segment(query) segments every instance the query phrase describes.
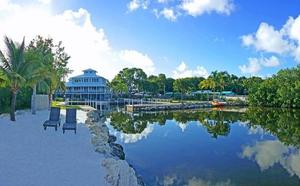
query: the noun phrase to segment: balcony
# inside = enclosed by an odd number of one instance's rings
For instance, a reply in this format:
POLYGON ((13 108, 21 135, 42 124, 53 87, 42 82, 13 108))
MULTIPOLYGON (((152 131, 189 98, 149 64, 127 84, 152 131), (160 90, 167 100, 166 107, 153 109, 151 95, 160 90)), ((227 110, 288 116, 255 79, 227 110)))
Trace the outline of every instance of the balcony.
POLYGON ((69 94, 100 94, 111 93, 108 91, 101 90, 103 91, 97 90, 68 90, 64 93, 69 94))

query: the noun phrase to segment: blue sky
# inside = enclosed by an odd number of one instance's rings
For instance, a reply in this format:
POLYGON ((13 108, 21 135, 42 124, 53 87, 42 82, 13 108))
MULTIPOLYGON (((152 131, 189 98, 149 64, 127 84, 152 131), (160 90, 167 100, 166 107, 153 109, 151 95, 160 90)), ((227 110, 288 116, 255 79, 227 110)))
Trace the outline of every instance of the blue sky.
MULTIPOLYGON (((221 0, 170 0, 164 1, 160 0, 87 0, 83 1, 75 0, 60 1, 56 0, 41 0, 43 5, 37 7, 49 8, 52 16, 63 14, 67 9, 74 13, 83 8, 89 16, 90 22, 96 30, 101 29, 104 34, 102 39, 109 43, 109 47, 113 54, 106 55, 103 58, 99 57, 94 68, 105 64, 104 59, 110 63, 121 63, 122 60, 126 61, 110 72, 114 74, 122 67, 129 66, 136 66, 148 70, 148 74, 165 73, 169 76, 177 77, 192 76, 205 76, 213 70, 226 70, 239 76, 244 75, 248 76, 253 75, 268 76, 283 68, 296 66, 300 61, 300 35, 295 32, 300 31, 300 0, 221 0), (293 18, 287 28, 283 29, 290 17, 293 18), (141 64, 146 56, 146 65, 141 64), (124 56, 119 59, 114 56, 124 56)), ((38 1, 10 1, 10 3, 19 4, 26 6, 42 3, 38 1)), ((105 68, 99 67, 97 70, 107 76, 113 76, 106 72, 115 65, 105 68)), ((79 19, 86 21, 86 17, 75 16, 72 20, 79 19)), ((78 73, 77 67, 80 62, 74 62, 75 71, 78 73)), ((81 50, 89 50, 87 45, 81 50)))

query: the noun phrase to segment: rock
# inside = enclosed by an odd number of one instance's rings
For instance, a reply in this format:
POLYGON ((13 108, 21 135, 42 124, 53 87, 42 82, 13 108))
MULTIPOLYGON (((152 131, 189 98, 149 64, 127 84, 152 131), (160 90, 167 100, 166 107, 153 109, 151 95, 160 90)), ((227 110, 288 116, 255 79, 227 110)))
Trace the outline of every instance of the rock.
POLYGON ((101 117, 100 118, 100 113, 97 111, 92 111, 87 113, 88 119, 92 122, 98 122, 99 121, 101 117))
POLYGON ((125 154, 123 150, 123 147, 119 144, 114 143, 110 143, 110 147, 112 148, 111 155, 115 156, 122 160, 126 159, 125 158, 125 154))
POLYGON ((117 140, 115 136, 111 135, 109 135, 108 142, 108 143, 112 143, 116 141, 117 140))
POLYGON ((105 177, 108 182, 109 183, 114 186, 142 186, 139 183, 138 179, 133 168, 131 168, 127 162, 123 160, 118 160, 111 158, 107 158, 102 161, 102 165, 107 168, 107 173, 106 177, 105 177))
POLYGON ((141 177, 137 176, 135 170, 129 166, 125 160, 125 154, 121 145, 114 142, 117 140, 115 136, 109 134, 109 128, 106 126, 105 121, 106 118, 100 115, 100 113, 96 111, 92 111, 87 114, 88 117, 86 121, 86 125, 89 129, 92 136, 91 142, 95 147, 95 151, 104 155, 106 158, 102 163, 103 166, 106 167, 108 173, 106 176, 107 181, 114 186, 143 186, 144 184, 141 177))

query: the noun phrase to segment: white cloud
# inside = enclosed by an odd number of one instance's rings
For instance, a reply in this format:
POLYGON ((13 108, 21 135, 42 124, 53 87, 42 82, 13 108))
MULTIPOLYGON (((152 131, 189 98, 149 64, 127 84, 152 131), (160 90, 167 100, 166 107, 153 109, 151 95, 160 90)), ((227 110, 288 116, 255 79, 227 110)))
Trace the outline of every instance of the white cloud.
POLYGON ((250 58, 248 59, 248 63, 247 65, 243 65, 239 66, 239 70, 240 69, 242 73, 247 74, 256 75, 261 69, 262 71, 262 67, 276 67, 280 65, 280 62, 278 58, 274 56, 269 57, 271 58, 260 57, 262 58, 250 58))
POLYGON ((188 125, 187 123, 177 122, 176 122, 179 127, 181 128, 182 132, 184 132, 188 125))
POLYGON ((233 0, 175 0, 158 0, 154 1, 146 0, 131 0, 127 5, 128 11, 132 11, 136 10, 140 8, 147 9, 150 7, 154 7, 151 12, 158 18, 162 16, 171 21, 175 21, 179 17, 182 15, 189 15, 195 17, 199 16, 206 13, 217 12, 215 13, 229 15, 233 11, 234 7, 233 0))
POLYGON ((166 175, 158 182, 160 185, 169 186, 174 185, 178 185, 179 182, 181 184, 179 185, 190 186, 229 186, 233 185, 229 179, 226 181, 221 181, 217 182, 203 179, 199 177, 192 177, 186 180, 185 179, 181 179, 180 176, 174 175, 166 175))
POLYGON ((274 53, 281 55, 287 55, 293 57, 296 61, 300 62, 300 14, 297 18, 289 17, 285 25, 283 25, 281 29, 276 30, 273 26, 266 23, 261 23, 257 29, 256 33, 245 35, 241 37, 243 45, 250 46, 254 47, 257 51, 261 51, 265 52, 274 53))
POLYGON ((167 3, 171 0, 157 0, 158 3, 163 3, 161 4, 167 3))
MULTIPOLYGON (((92 23, 90 13, 86 10, 82 8, 76 11, 71 10, 67 10, 59 14, 52 13, 50 7, 41 3, 22 5, 13 3, 7 0, 0 0, 0 39, 5 35, 17 41, 21 41, 24 35, 27 43, 38 35, 46 37, 50 36, 57 42, 62 40, 67 53, 71 56, 69 63, 69 67, 75 72, 71 75, 76 75, 86 68, 92 68, 98 71, 101 76, 111 79, 122 69, 126 67, 138 67, 148 72, 154 72, 154 65, 150 58, 146 54, 142 54, 135 50, 131 50, 131 52, 125 52, 128 50, 117 51, 112 48, 102 28, 98 28, 92 23), (129 56, 133 54, 133 58, 129 56)), ((0 42, 0 48, 3 48, 4 42, 0 42)))
POLYGON ((192 177, 192 178, 188 180, 188 183, 184 186, 231 186, 233 185, 230 180, 225 181, 215 182, 207 181, 201 178, 192 177))
POLYGON ((53 1, 51 0, 38 0, 38 2, 45 4, 49 4, 53 1))
POLYGON ((169 176, 164 176, 163 179, 163 185, 166 186, 171 186, 175 184, 177 179, 179 178, 175 175, 171 175, 169 176))
POLYGON ((297 41, 299 45, 300 39, 300 15, 295 19, 294 19, 291 17, 290 17, 285 26, 286 26, 288 31, 289 31, 288 33, 292 39, 298 40, 297 41))
POLYGON ((231 0, 183 0, 182 5, 181 3, 181 8, 188 14, 195 17, 201 15, 205 13, 209 13, 214 11, 221 14, 225 14, 229 15, 233 9, 235 7, 234 6, 231 0))
POLYGON ((245 65, 239 66, 239 70, 240 69, 242 73, 248 74, 252 74, 252 75, 256 74, 261 70, 261 66, 258 59, 256 58, 249 58, 248 61, 248 65, 245 65))
POLYGON ((173 21, 175 21, 177 18, 178 14, 175 13, 173 9, 169 8, 164 8, 160 13, 167 19, 173 21))
POLYGON ((127 5, 127 7, 129 11, 133 11, 139 9, 139 8, 146 9, 148 8, 149 2, 148 0, 131 0, 127 5))
POLYGON ((125 62, 126 62, 127 67, 135 67, 142 68, 148 75, 154 73, 155 69, 154 64, 151 58, 147 55, 134 50, 124 50, 120 52, 120 59, 125 62))
POLYGON ((279 141, 277 140, 267 140, 269 141, 264 141, 258 142, 253 146, 247 146, 243 148, 242 156, 243 158, 254 159, 257 163, 262 171, 269 169, 277 163, 281 164, 281 166, 287 170, 291 176, 296 175, 300 178, 300 151, 295 148, 287 146, 286 146, 279 141))
POLYGON ((176 10, 172 8, 165 8, 161 10, 161 11, 157 9, 153 9, 153 11, 152 11, 154 15, 158 18, 160 18, 162 16, 168 20, 173 21, 173 22, 177 20, 177 18, 181 15, 180 12, 179 12, 176 10))
POLYGON ((269 57, 271 58, 261 58, 260 61, 261 64, 266 67, 275 67, 280 65, 280 63, 278 58, 274 56, 269 57))
POLYGON ((284 35, 279 31, 276 31, 273 26, 271 26, 266 23, 261 23, 255 35, 252 35, 254 34, 242 36, 243 45, 244 44, 245 46, 249 46, 253 45, 258 51, 272 52, 273 53, 282 54, 291 51, 292 47, 290 46, 288 41, 284 39, 284 35))
POLYGON ((299 62, 300 62, 300 46, 298 46, 295 50, 293 54, 294 55, 296 60, 299 62))
POLYGON ((178 78, 193 77, 203 77, 207 78, 209 75, 208 71, 202 66, 197 66, 195 70, 191 70, 185 63, 186 62, 181 62, 181 63, 173 72, 173 78, 178 79, 178 78))
POLYGON ((144 138, 146 139, 148 135, 152 133, 154 129, 154 125, 152 124, 148 124, 147 126, 141 133, 133 134, 120 133, 117 135, 120 135, 120 139, 125 143, 135 143, 143 139, 144 138))
POLYGON ((254 36, 252 35, 246 35, 241 37, 242 39, 243 44, 246 46, 250 46, 254 44, 255 42, 254 36))
POLYGON ((258 165, 260 166, 261 170, 265 170, 271 167, 276 163, 278 163, 283 155, 289 151, 289 149, 283 145, 278 141, 265 141, 261 142, 257 142, 254 147, 247 146, 244 148, 242 156, 251 159, 253 156, 258 165))

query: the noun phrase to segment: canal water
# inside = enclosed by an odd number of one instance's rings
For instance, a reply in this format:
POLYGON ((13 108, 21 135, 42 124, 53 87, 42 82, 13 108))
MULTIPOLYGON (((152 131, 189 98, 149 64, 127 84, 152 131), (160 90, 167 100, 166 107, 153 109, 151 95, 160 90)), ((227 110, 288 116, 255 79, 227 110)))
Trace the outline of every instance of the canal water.
POLYGON ((117 136, 118 141, 124 148, 126 159, 142 177, 145 183, 151 186, 170 185, 207 186, 272 186, 296 186, 300 184, 300 110, 250 108, 248 109, 198 110, 148 113, 139 113, 111 112, 106 121, 110 128, 110 132, 117 136))

